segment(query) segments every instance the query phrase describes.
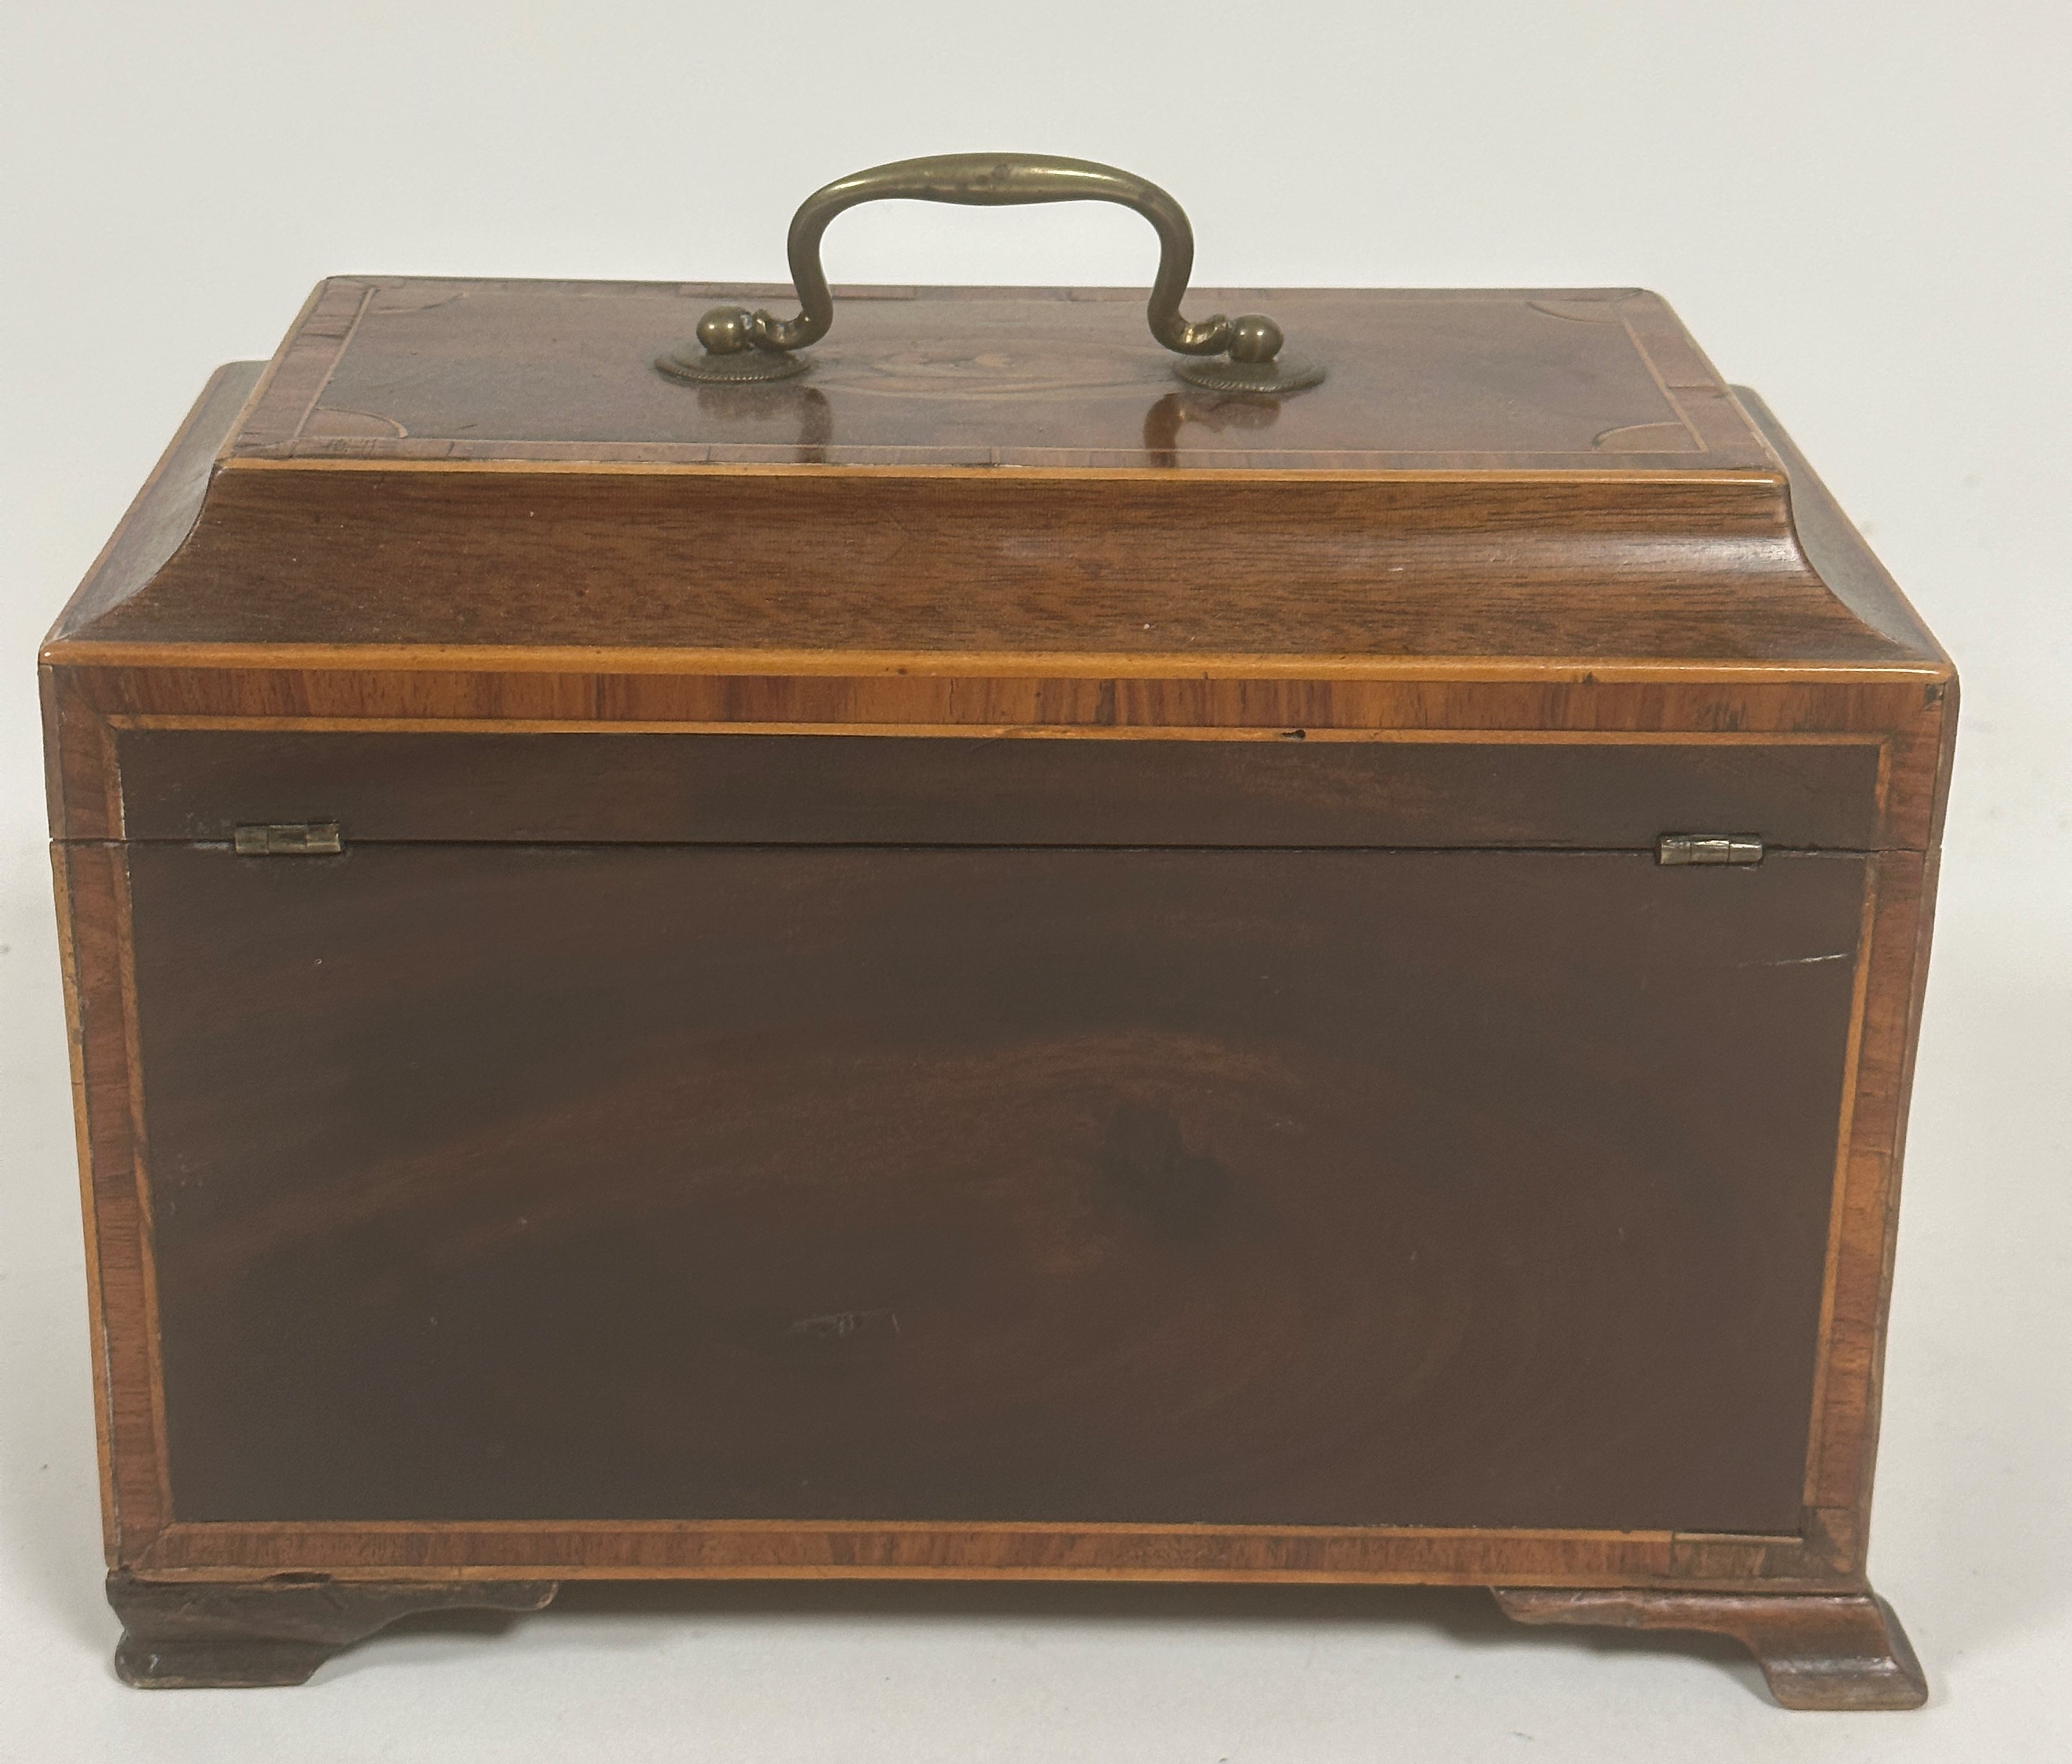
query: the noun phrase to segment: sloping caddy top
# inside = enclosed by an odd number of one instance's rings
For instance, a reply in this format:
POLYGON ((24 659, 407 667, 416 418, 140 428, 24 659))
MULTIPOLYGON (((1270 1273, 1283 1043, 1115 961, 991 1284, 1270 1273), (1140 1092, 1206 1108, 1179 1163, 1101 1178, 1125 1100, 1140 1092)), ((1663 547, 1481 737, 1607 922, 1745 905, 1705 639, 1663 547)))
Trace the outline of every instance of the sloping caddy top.
POLYGON ((227 370, 162 476, 157 519, 134 523, 52 632, 86 660, 97 645, 519 646, 876 656, 887 667, 960 656, 1053 657, 1330 671, 1409 659, 1514 658, 1905 669, 1942 653, 1781 437, 1723 383, 1659 297, 1634 290, 1195 290, 1190 305, 1268 310, 1327 377, 1279 397, 1186 385, 1145 332, 1140 294, 1117 290, 878 288, 837 293, 837 320, 804 372, 768 384, 688 384, 656 368, 715 298, 754 302, 783 290, 677 285, 343 278, 323 283, 265 370, 227 370))

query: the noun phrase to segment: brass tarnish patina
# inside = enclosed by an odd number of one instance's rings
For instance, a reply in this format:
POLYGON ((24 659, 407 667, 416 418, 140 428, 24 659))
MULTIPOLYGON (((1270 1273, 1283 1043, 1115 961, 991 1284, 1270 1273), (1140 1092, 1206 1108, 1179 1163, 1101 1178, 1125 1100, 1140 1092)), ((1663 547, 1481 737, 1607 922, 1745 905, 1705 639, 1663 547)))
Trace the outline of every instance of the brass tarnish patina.
POLYGON ((1145 314, 1150 330, 1161 345, 1188 359, 1175 369, 1187 381, 1224 392, 1276 394, 1315 384, 1325 376, 1322 367, 1299 358, 1280 359, 1284 334, 1266 315, 1214 315, 1198 324, 1180 312, 1193 264, 1193 234, 1185 212, 1170 194, 1145 179, 1097 162, 1040 155, 972 154, 916 158, 865 170, 828 184, 805 200, 793 218, 787 240, 788 263, 802 310, 793 319, 782 321, 767 311, 719 306, 706 312, 697 324, 697 348, 686 345, 656 362, 662 372, 688 380, 736 382, 778 379, 803 372, 807 364, 793 353, 823 339, 833 323, 833 299, 820 263, 820 241, 829 222, 848 208, 874 199, 902 199, 980 206, 1005 206, 1075 200, 1103 200, 1128 208, 1149 220, 1159 237, 1161 257, 1145 314))

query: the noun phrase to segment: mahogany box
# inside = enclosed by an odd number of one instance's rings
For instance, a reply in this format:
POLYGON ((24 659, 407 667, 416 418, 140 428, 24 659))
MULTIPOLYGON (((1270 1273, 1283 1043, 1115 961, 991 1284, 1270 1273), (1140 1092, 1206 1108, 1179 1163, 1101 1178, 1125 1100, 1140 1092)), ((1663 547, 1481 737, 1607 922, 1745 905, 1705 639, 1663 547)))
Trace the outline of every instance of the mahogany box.
POLYGON ((1272 316, 1190 324, 1120 290, 882 287, 841 293, 823 343, 745 309, 788 290, 347 277, 320 286, 271 362, 221 368, 41 652, 51 822, 85 1199, 106 1546, 125 1678, 142 1684, 290 1683, 398 1614, 454 1605, 531 1609, 571 1578, 894 1577, 1473 1584, 1521 1620, 1719 1630, 1746 1642, 1787 1704, 1909 1707, 1923 1681, 1864 1569, 1899 1170, 1957 695, 1951 664, 1759 401, 1723 382, 1659 298, 1632 290, 1195 292, 1189 304, 1272 316))

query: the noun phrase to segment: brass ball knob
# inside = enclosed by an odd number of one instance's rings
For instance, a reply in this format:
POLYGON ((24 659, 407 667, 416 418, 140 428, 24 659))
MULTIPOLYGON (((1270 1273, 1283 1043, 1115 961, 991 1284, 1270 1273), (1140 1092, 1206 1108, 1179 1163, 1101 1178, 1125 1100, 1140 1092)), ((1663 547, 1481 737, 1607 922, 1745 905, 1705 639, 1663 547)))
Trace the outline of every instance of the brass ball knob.
POLYGON ((1260 314, 1239 316, 1233 323, 1229 354, 1233 361, 1248 364, 1262 364, 1272 361, 1285 341, 1283 331, 1271 319, 1260 314))
POLYGON ((738 354, 751 347, 753 340, 753 316, 747 310, 737 308, 716 307, 705 312, 697 323, 696 335, 707 352, 717 355, 738 354))

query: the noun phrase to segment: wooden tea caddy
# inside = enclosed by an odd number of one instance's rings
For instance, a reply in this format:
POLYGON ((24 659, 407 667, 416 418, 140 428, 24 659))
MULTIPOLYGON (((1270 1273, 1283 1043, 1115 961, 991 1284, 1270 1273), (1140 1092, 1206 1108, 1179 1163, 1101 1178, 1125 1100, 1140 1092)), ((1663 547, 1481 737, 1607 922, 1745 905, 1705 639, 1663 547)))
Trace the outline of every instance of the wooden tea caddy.
POLYGON ((933 1577, 1482 1584, 1520 1621, 1719 1630, 1743 1640, 1792 1707, 1910 1707, 1926 1688, 1864 1568, 1897 1183, 1957 696, 1951 664, 1761 404, 1723 383, 1659 298, 1632 290, 1196 293, 1271 317, 1182 319, 1191 242, 1170 196, 1106 167, 993 156, 887 167, 822 191, 792 229, 799 320, 747 310, 783 290, 347 277, 321 286, 271 362, 220 369, 42 650, 51 812, 85 1197, 109 1585, 133 1684, 280 1684, 406 1611, 540 1606, 569 1578, 933 1577), (1145 212, 1165 246, 1146 339, 1137 294, 1105 290, 872 288, 829 301, 816 250, 831 215, 874 195, 986 202, 1100 197, 1145 212))

